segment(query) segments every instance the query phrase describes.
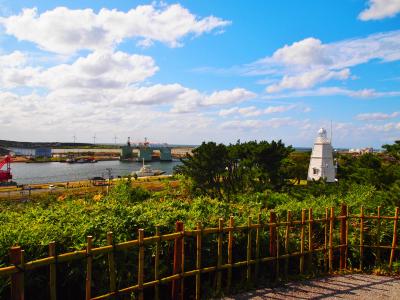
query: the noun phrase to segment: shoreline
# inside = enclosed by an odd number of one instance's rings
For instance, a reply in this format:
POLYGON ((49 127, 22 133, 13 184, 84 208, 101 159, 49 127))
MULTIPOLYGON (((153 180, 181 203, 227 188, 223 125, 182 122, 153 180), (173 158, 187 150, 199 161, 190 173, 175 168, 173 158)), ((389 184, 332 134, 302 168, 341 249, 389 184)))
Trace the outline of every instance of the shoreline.
MULTIPOLYGON (((124 178, 115 178, 110 180, 109 185, 107 180, 105 180, 105 184, 99 185, 94 185, 91 180, 68 181, 52 182, 32 184, 28 184, 20 186, 0 186, 0 198, 7 198, 9 193, 29 193, 30 191, 36 193, 49 193, 67 191, 79 191, 82 189, 86 189, 90 188, 95 189, 103 189, 109 186, 114 186, 119 180, 128 180, 124 178)), ((132 178, 132 186, 142 186, 148 189, 148 186, 158 182, 164 179, 172 179, 172 175, 160 175, 154 176, 140 177, 136 180, 132 178)))

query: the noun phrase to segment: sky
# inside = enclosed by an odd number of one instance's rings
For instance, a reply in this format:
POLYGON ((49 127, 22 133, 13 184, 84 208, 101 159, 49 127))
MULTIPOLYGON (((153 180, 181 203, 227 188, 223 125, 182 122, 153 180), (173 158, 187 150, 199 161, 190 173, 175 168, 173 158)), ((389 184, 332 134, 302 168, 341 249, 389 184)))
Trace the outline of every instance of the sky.
POLYGON ((198 144, 204 141, 228 143, 253 140, 281 140, 286 144, 301 147, 311 147, 319 128, 332 129, 332 142, 335 147, 377 147, 400 139, 400 0, 313 0, 295 1, 285 0, 153 1, 20 1, 0 1, 0 139, 27 141, 61 141, 92 142, 95 135, 97 143, 125 142, 129 135, 133 141, 142 141, 146 136, 151 143, 198 144))

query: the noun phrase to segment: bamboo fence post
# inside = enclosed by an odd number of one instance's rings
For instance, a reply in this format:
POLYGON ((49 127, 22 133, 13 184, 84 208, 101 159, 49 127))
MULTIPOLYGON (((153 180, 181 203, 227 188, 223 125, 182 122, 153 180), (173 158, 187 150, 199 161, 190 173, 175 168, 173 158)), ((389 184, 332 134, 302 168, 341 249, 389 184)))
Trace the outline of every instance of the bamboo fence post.
MULTIPOLYGON (((159 265, 160 255, 161 245, 160 230, 159 226, 156 226, 156 235, 158 239, 157 238, 155 249, 154 271, 154 280, 157 281, 158 281, 160 276, 159 273, 159 265)), ((158 282, 155 286, 154 295, 155 300, 159 300, 159 284, 158 282)))
POLYGON ((276 260, 277 254, 277 232, 276 227, 277 219, 275 211, 271 210, 270 213, 269 231, 270 237, 269 243, 270 257, 274 257, 275 258, 272 262, 272 268, 271 268, 274 279, 274 281, 277 281, 277 278, 278 274, 276 274, 276 268, 277 258, 276 260))
POLYGON ((346 243, 345 254, 345 264, 344 266, 346 270, 347 268, 347 262, 348 254, 349 244, 348 240, 349 226, 349 209, 347 205, 346 206, 346 228, 345 239, 346 243))
POLYGON ((143 292, 144 274, 144 242, 143 244, 144 236, 144 229, 139 229, 138 232, 139 254, 138 252, 138 296, 139 300, 143 300, 144 298, 143 292))
POLYGON ((309 253, 308 258, 308 271, 311 272, 312 270, 313 249, 313 212, 312 208, 309 208, 308 215, 308 249, 309 253))
POLYGON ((90 300, 91 298, 91 291, 92 273, 92 269, 93 259, 91 251, 92 251, 93 243, 93 237, 91 236, 87 236, 87 242, 86 253, 87 259, 86 278, 86 283, 85 287, 86 295, 86 300, 90 300))
POLYGON ((381 208, 379 205, 377 208, 377 238, 376 242, 377 246, 377 252, 376 256, 377 264, 380 265, 381 261, 380 241, 381 235, 381 208))
POLYGON ((331 273, 333 270, 333 239, 334 221, 334 207, 331 207, 330 212, 330 219, 329 238, 329 255, 328 259, 329 263, 329 272, 331 273))
POLYGON ((110 292, 111 292, 115 293, 117 289, 116 286, 116 273, 115 266, 114 249, 115 251, 113 240, 113 232, 107 232, 107 245, 108 245, 112 246, 112 252, 107 253, 108 261, 109 276, 110 292))
MULTIPOLYGON (((284 244, 285 249, 285 253, 286 255, 289 254, 289 241, 290 235, 291 217, 291 212, 289 209, 287 212, 287 221, 285 233, 285 246, 284 244)), ((288 276, 289 262, 289 258, 288 256, 285 260, 285 277, 287 280, 288 276)))
POLYGON ((184 290, 185 278, 183 275, 183 274, 185 270, 185 242, 184 231, 182 231, 182 236, 181 240, 182 246, 181 258, 182 264, 181 273, 182 275, 180 276, 181 280, 181 284, 180 288, 181 298, 182 300, 184 297, 184 290))
MULTIPOLYGON (((173 274, 181 274, 182 272, 182 258, 183 244, 183 240, 182 236, 175 238, 174 245, 174 257, 173 270, 173 274)), ((177 279, 172 280, 172 299, 174 300, 183 299, 183 295, 181 290, 182 282, 181 278, 177 279)), ((177 221, 176 224, 176 232, 182 232, 183 234, 184 229, 184 225, 182 221, 177 221)))
POLYGON ((251 256, 251 244, 252 240, 251 233, 251 227, 252 221, 251 217, 248 217, 248 225, 247 244, 247 272, 246 277, 248 285, 249 284, 251 280, 251 268, 250 264, 251 256))
POLYGON ((200 272, 201 266, 201 260, 202 240, 202 225, 203 224, 199 223, 197 225, 197 229, 198 231, 196 235, 196 268, 198 271, 196 274, 196 300, 200 300, 201 298, 201 270, 200 272))
POLYGON ((395 251, 397 243, 397 226, 399 215, 399 207, 396 207, 395 212, 394 222, 393 229, 393 237, 391 250, 389 264, 389 271, 393 270, 392 269, 392 266, 395 253, 395 251))
POLYGON ((217 293, 219 293, 221 292, 222 272, 221 268, 222 264, 222 259, 223 233, 223 229, 224 219, 222 218, 220 218, 218 224, 218 231, 217 250, 217 256, 218 254, 217 261, 217 293))
POLYGON ((228 270, 227 287, 227 291, 229 292, 231 287, 232 275, 232 268, 233 260, 232 256, 233 242, 233 235, 234 221, 234 217, 232 216, 230 216, 229 222, 229 226, 230 228, 228 234, 228 258, 227 258, 229 266, 228 270))
POLYGON ((360 211, 360 261, 359 266, 360 264, 360 270, 364 269, 363 268, 363 262, 364 244, 364 220, 363 222, 364 216, 364 210, 363 206, 361 206, 360 211))
MULTIPOLYGON (((21 266, 22 272, 25 272, 25 250, 22 249, 21 252, 21 266)), ((25 299, 25 288, 24 290, 25 284, 25 276, 22 276, 21 282, 22 282, 23 292, 23 296, 25 299)))
MULTIPOLYGON (((275 270, 276 274, 275 281, 278 281, 279 279, 279 272, 280 264, 279 257, 280 253, 279 236, 279 227, 280 226, 276 225, 276 266, 275 270)), ((279 223, 279 219, 277 216, 276 220, 277 219, 276 223, 278 224, 279 223)))
MULTIPOLYGON (((20 270, 16 273, 12 275, 11 276, 11 299, 14 300, 24 300, 24 275, 23 270, 24 269, 20 270)), ((21 249, 21 247, 17 246, 16 247, 12 247, 9 252, 10 262, 12 264, 18 268, 20 268, 20 265, 23 265, 23 253, 21 249)))
POLYGON ((344 204, 341 205, 341 209, 340 216, 341 216, 340 223, 340 270, 344 270, 346 267, 346 259, 347 261, 346 252, 347 245, 346 240, 346 236, 347 228, 346 230, 347 220, 347 206, 344 204))
POLYGON ((326 206, 325 211, 325 215, 324 234, 324 252, 323 250, 324 258, 324 271, 327 272, 328 270, 328 254, 327 250, 328 246, 328 234, 329 218, 328 209, 326 206))
POLYGON ((260 240, 261 222, 261 213, 258 213, 257 222, 258 226, 256 230, 256 243, 255 254, 256 262, 255 267, 255 271, 254 275, 256 280, 258 279, 259 268, 260 250, 260 240))
POLYGON ((304 272, 304 257, 305 231, 305 223, 306 213, 305 209, 302 209, 301 214, 301 227, 300 246, 300 274, 303 274, 304 272))
MULTIPOLYGON (((49 264, 49 274, 50 280, 49 278, 50 294, 50 298, 51 300, 55 300, 57 299, 57 295, 56 276, 56 262, 49 264)), ((54 257, 56 261, 56 244, 54 241, 49 243, 49 257, 54 257)))

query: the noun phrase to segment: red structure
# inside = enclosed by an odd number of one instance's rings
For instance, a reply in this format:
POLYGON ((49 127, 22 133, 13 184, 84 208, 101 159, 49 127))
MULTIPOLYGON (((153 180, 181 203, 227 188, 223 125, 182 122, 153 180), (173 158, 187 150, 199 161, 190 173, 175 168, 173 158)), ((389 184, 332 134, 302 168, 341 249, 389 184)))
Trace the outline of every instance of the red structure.
POLYGON ((0 183, 3 182, 7 182, 7 181, 12 179, 11 168, 10 164, 11 162, 11 156, 7 155, 1 162, 0 160, 0 183), (6 165, 6 170, 1 170, 4 165, 6 165))

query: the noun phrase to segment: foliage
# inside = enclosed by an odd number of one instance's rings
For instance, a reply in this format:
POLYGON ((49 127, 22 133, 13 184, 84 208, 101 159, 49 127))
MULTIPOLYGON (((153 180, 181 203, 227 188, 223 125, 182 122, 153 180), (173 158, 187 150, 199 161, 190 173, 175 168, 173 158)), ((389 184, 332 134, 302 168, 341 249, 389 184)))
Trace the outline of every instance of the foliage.
POLYGON ((296 183, 299 184, 301 180, 305 180, 307 179, 307 175, 309 164, 311 153, 309 152, 294 152, 290 154, 289 159, 289 163, 287 167, 286 174, 290 177, 294 179, 295 179, 296 183))
POLYGON ((213 197, 230 199, 232 195, 244 192, 257 191, 261 191, 267 188, 278 190, 286 184, 287 172, 289 164, 288 156, 293 150, 290 146, 286 147, 281 141, 276 142, 274 141, 270 142, 264 141, 258 142, 254 141, 245 143, 239 141, 235 144, 227 146, 212 142, 204 143, 193 151, 193 156, 188 156, 182 160, 183 165, 178 167, 175 171, 189 177, 192 181, 193 187, 193 191, 198 194, 208 195, 213 197))
POLYGON ((396 140, 394 144, 390 145, 391 144, 386 144, 382 146, 386 151, 387 155, 388 154, 398 161, 400 160, 400 140, 396 140))
POLYGON ((222 177, 227 164, 228 154, 227 148, 222 144, 217 144, 213 142, 205 143, 203 142, 201 146, 193 150, 193 156, 188 156, 186 160, 182 160, 183 166, 178 167, 177 172, 185 175, 192 179, 194 184, 194 189, 199 189, 212 196, 213 197, 222 197, 222 177))
MULTIPOLYGON (((322 181, 310 182, 306 185, 288 184, 288 179, 303 179, 306 175, 308 154, 292 153, 292 149, 280 142, 247 142, 226 146, 214 143, 204 143, 194 151, 194 158, 187 158, 179 171, 182 175, 176 175, 180 182, 178 189, 168 185, 166 190, 152 193, 140 187, 133 187, 130 177, 127 182, 122 180, 106 194, 76 196, 68 195, 48 195, 28 203, 0 202, 0 267, 7 264, 8 247, 19 244, 25 251, 26 260, 47 256, 47 244, 56 240, 58 253, 84 249, 87 235, 94 235, 94 246, 105 245, 106 232, 113 231, 115 242, 127 241, 136 238, 137 230, 143 228, 147 236, 154 235, 157 225, 163 234, 173 232, 176 220, 184 221, 185 228, 192 229, 201 221, 204 227, 216 227, 221 217, 227 220, 232 214, 236 225, 247 224, 249 216, 255 219, 261 210, 274 209, 280 218, 284 218, 289 209, 298 220, 301 209, 313 208, 315 216, 324 216, 326 207, 337 207, 342 203, 347 203, 352 214, 359 213, 359 208, 363 205, 367 214, 375 212, 377 206, 382 206, 381 215, 393 215, 394 207, 400 205, 400 164, 396 154, 396 145, 385 147, 387 154, 366 154, 358 156, 339 155, 338 182, 331 184, 322 181), (230 200, 221 202, 221 198, 230 200)), ((83 281, 82 265, 73 265, 68 274, 57 274, 60 285, 70 287, 77 299, 84 291, 72 288, 83 281)), ((129 260, 133 253, 119 253, 119 281, 122 287, 135 281, 133 267, 129 260)), ((34 290, 38 298, 43 298, 40 287, 44 285, 43 276, 26 281, 29 289, 34 290)), ((392 223, 382 223, 381 240, 383 244, 390 244, 390 232, 392 223)), ((235 235, 238 255, 245 253, 246 236, 235 235)), ((203 245, 204 254, 215 250, 215 239, 211 237, 203 245)), ((170 245, 165 242, 162 255, 170 259, 172 252, 170 245)), ((107 275, 100 273, 95 276, 103 283, 98 286, 107 286, 107 275)), ((6 294, 4 288, 9 283, 0 278, 0 298, 6 294)), ((358 235, 355 228, 349 237, 351 244, 357 244, 358 235)), ((203 255, 203 265, 212 265, 213 255, 203 255)), ((349 250, 349 257, 354 260, 357 255, 349 250)), ((366 223, 372 232, 377 229, 370 223, 366 223)), ((293 238, 294 247, 298 246, 299 238, 293 238)), ((267 231, 262 231, 263 238, 268 239, 267 231)), ((262 221, 266 222, 267 214, 262 213, 262 221)), ((150 269, 151 260, 145 262, 150 269)), ((165 266, 162 272, 168 272, 165 266)))
POLYGON ((387 160, 384 156, 370 153, 368 153, 355 157, 348 155, 342 155, 338 157, 338 172, 337 176, 340 182, 342 180, 362 184, 369 184, 374 186, 379 190, 385 190, 390 189, 395 186, 400 179, 400 164, 399 160, 387 160))

